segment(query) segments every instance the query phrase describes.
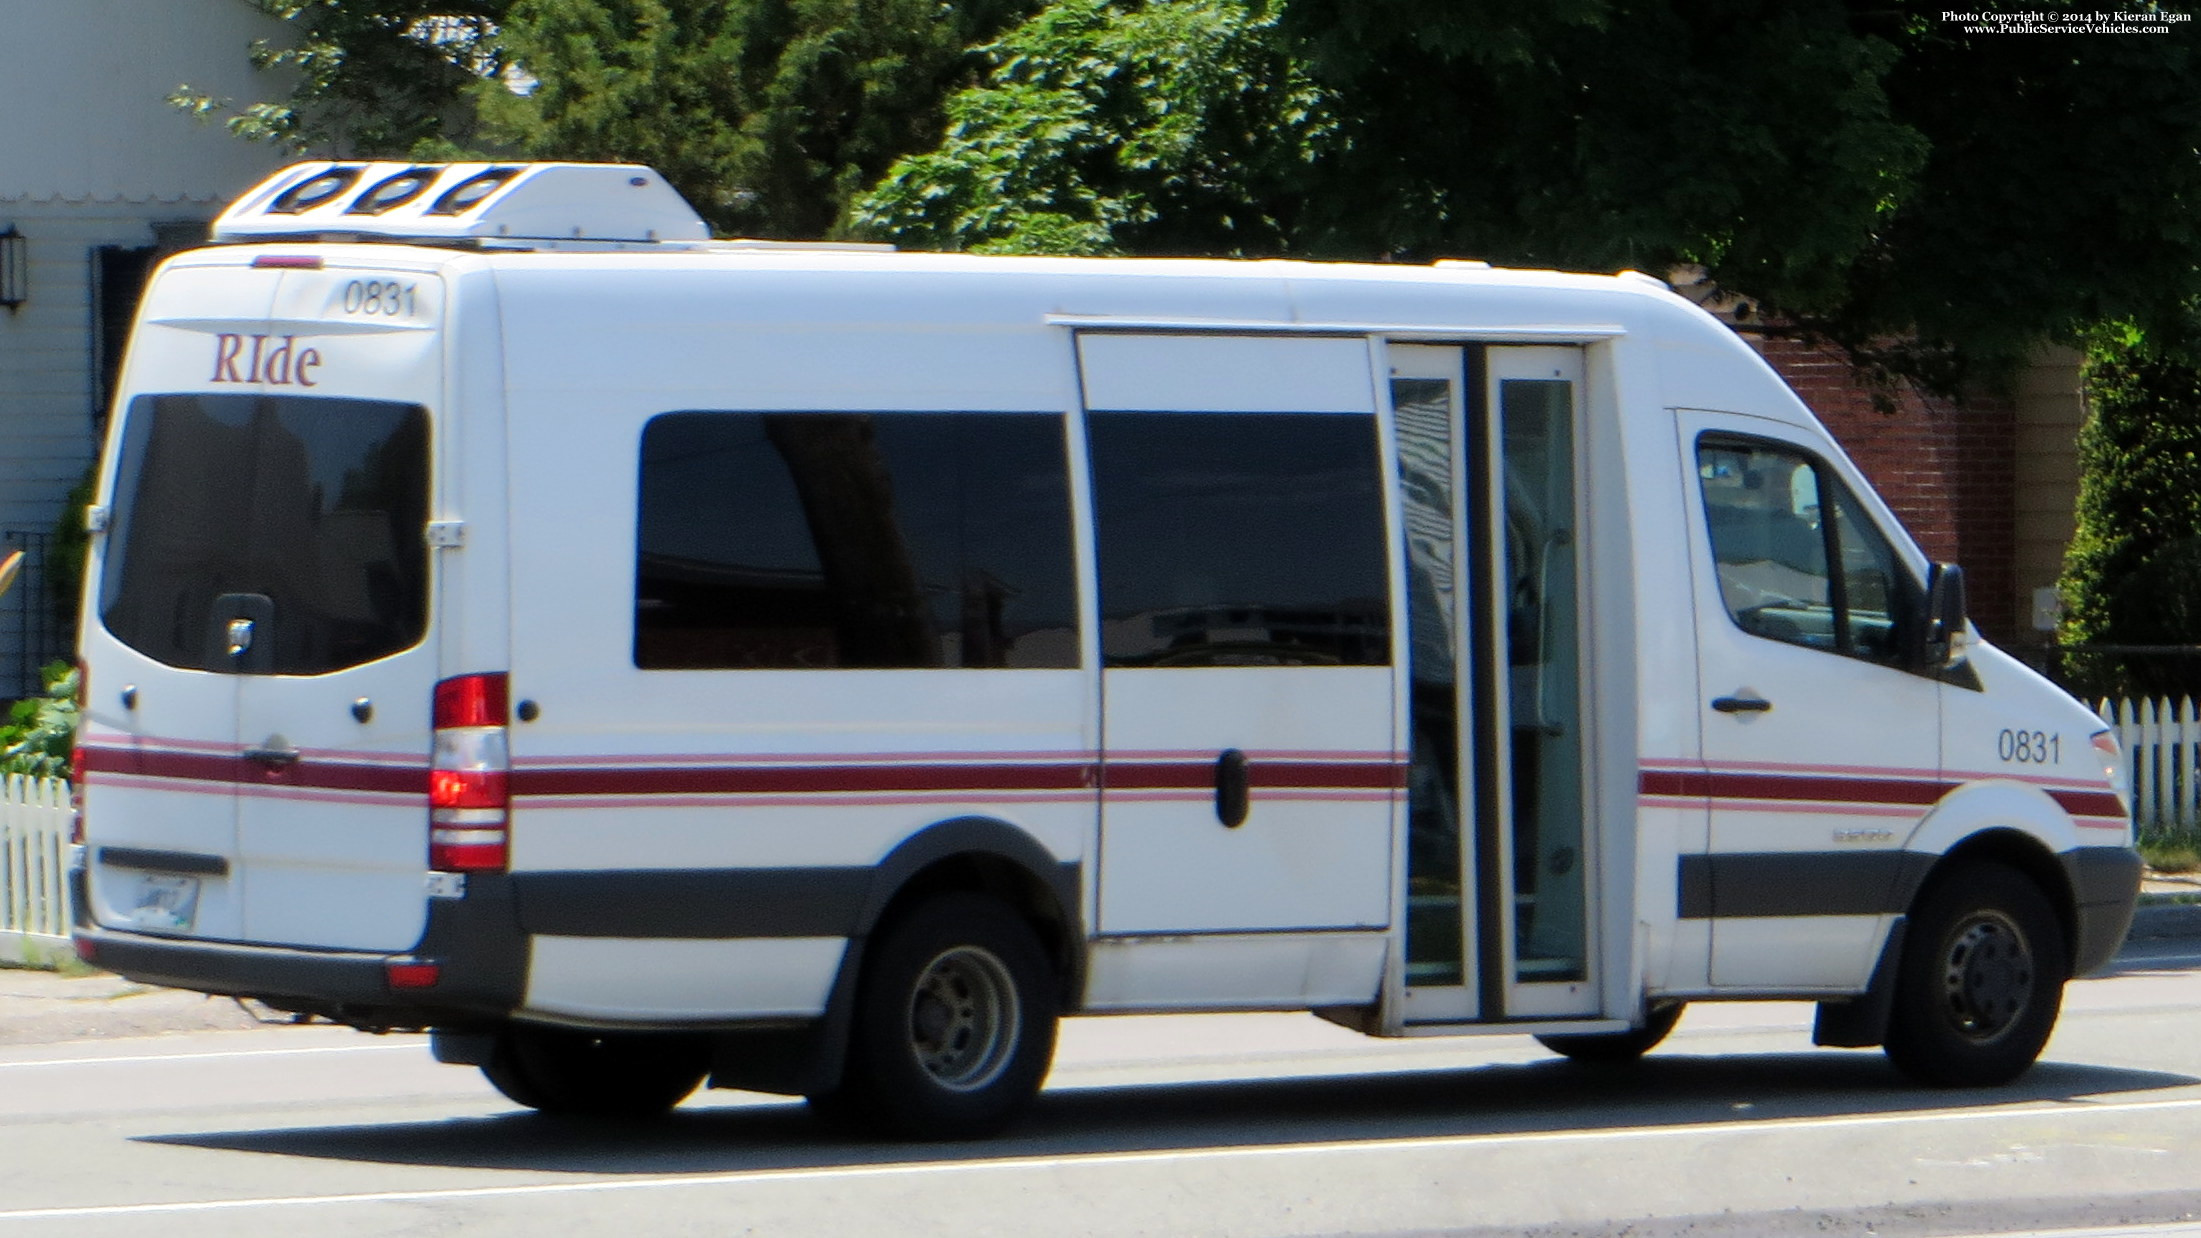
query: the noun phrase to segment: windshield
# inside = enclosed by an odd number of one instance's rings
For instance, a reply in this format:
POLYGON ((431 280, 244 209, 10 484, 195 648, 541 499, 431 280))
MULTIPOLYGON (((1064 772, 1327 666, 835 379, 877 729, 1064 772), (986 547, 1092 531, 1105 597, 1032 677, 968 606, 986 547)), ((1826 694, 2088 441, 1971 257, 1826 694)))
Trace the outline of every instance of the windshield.
POLYGON ((386 656, 418 643, 426 628, 428 461, 426 409, 385 401, 270 395, 153 395, 137 397, 127 409, 99 598, 100 620, 116 638, 149 657, 177 667, 299 675, 328 673, 386 656), (237 612, 263 616, 250 663, 233 659, 224 630, 237 612))

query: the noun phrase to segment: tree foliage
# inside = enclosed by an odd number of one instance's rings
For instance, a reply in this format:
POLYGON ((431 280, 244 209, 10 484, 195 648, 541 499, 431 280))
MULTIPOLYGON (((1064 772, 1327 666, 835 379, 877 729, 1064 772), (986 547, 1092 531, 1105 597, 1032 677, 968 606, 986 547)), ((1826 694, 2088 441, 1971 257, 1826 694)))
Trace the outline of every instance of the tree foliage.
MULTIPOLYGON (((2085 373, 2091 414, 2080 436, 2081 483, 2075 537, 2067 553, 2060 589, 2066 609, 2060 637, 2065 644, 2191 645, 2201 633, 2201 364, 2197 350, 2121 328, 2100 330, 2089 349, 2085 373)), ((2154 693, 2191 692, 2197 687, 2190 666, 2166 666, 2156 660, 2094 657, 2082 669, 2108 690, 2154 693)))
POLYGON ((1690 263, 1761 310, 1899 373, 1951 390, 1974 362, 1992 372, 2036 341, 2117 317, 2160 329, 2200 287, 2201 241, 2193 221, 2201 199, 2201 80, 2190 23, 2161 36, 1974 36, 1915 0, 1272 0, 1078 0, 1057 5, 992 48, 989 80, 949 102, 950 132, 939 150, 900 165, 859 211, 869 228, 919 244, 1418 258, 1454 254, 1520 265, 1660 271, 1690 263), (1191 178, 1236 221, 1266 220, 1266 229, 1206 227, 1174 192, 1191 178), (1163 29, 1184 39, 1171 72, 1149 71, 1163 29), (1271 92, 1229 111, 1249 85, 1271 92))
POLYGON ((1274 15, 1242 0, 1187 0, 1130 7, 1103 0, 1060 0, 983 51, 988 79, 947 101, 947 132, 937 149, 897 162, 885 180, 855 205, 857 227, 919 246, 1005 252, 1275 254, 1295 249, 1309 167, 1333 142, 1338 126, 1321 93, 1276 32, 1274 15))
POLYGON ((276 142, 296 152, 327 156, 431 157, 460 153, 476 141, 467 89, 481 77, 497 77, 505 67, 497 39, 498 23, 510 0, 244 0, 290 25, 290 38, 257 40, 251 49, 253 64, 293 83, 286 99, 245 103, 218 98, 183 83, 169 101, 203 118, 223 117, 230 131, 245 139, 276 142))
POLYGON ((498 141, 531 157, 633 161, 654 164, 722 231, 766 237, 815 237, 833 232, 849 199, 885 172, 895 158, 930 146, 940 133, 942 98, 976 76, 969 48, 1039 6, 1037 0, 514 0, 504 18, 501 45, 539 85, 523 96, 484 82, 473 89, 498 141))
MULTIPOLYGON (((258 48, 260 62, 298 75, 287 102, 246 105, 230 122, 242 133, 349 153, 435 155, 473 148, 535 157, 633 160, 658 164, 720 230, 767 236, 821 236, 856 229, 936 247, 1423 259, 1444 254, 1576 269, 1697 267, 1771 317, 1943 391, 2017 358, 2030 344, 2117 320, 2151 336, 2179 330, 2201 287, 2201 24, 2180 21, 2160 35, 1973 35, 1927 0, 635 0, 246 0, 291 22, 296 45, 258 48)), ((1984 14, 2139 6, 1994 0, 1965 7, 1984 14)), ((181 102, 206 112, 224 105, 183 91, 181 102)))

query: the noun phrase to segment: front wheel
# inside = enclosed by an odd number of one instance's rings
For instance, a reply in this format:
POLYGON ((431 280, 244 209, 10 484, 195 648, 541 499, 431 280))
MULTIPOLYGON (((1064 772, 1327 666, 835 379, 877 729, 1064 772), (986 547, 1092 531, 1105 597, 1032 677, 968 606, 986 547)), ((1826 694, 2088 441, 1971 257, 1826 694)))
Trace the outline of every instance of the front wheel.
POLYGON ((989 1135, 1005 1126, 1034 1099, 1052 1060, 1057 1018, 1052 967, 1034 931, 1021 917, 993 897, 953 892, 928 900, 886 931, 864 967, 844 1076, 834 1092, 810 1098, 821 1116, 915 1139, 965 1139, 989 1135))
POLYGON ((1884 1049, 1892 1063, 1919 1082, 1938 1087, 1992 1086, 2013 1080, 2036 1061, 2055 1025, 2068 966, 2062 930, 2048 900, 2037 885, 2019 871, 1999 863, 1979 863, 1959 869, 1938 880, 1918 902, 1905 943, 1884 1049))
POLYGON ((595 1033, 515 1023, 500 1034, 490 1061, 481 1067, 483 1074, 507 1099, 545 1113, 583 1117, 647 1117, 667 1112, 695 1090, 709 1070, 709 1043, 700 1036, 638 1033, 595 1033))
POLYGON ((1595 1063, 1623 1063, 1637 1060, 1665 1039, 1677 1023, 1683 1011, 1684 1003, 1675 1001, 1652 1006, 1642 1025, 1624 1032, 1571 1035, 1538 1035, 1534 1038, 1547 1048, 1572 1060, 1595 1063))

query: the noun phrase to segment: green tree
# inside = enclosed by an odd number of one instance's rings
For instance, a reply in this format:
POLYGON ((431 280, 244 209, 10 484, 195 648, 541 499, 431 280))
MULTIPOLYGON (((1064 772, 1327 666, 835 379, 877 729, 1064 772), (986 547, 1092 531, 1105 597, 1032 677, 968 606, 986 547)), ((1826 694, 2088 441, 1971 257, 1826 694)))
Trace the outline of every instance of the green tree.
POLYGON ((472 89, 497 141, 530 157, 634 161, 655 165, 719 230, 754 236, 808 238, 834 233, 849 199, 885 172, 895 159, 938 140, 941 99, 976 76, 969 47, 1037 8, 1038 0, 672 0, 514 0, 503 17, 501 48, 538 83, 530 94, 516 94, 486 80, 472 89))
POLYGON ((2071 338, 2089 324, 2118 318, 2159 330, 2200 287, 2201 81, 2191 22, 2160 36, 1975 36, 1916 0, 1273 0, 1061 2, 992 48, 989 80, 949 102, 950 134, 937 152, 902 163, 859 210, 870 229, 918 244, 1409 258, 1462 255, 1519 265, 1660 271, 1690 263, 1764 314, 1843 345, 1883 370, 1951 391, 1970 373, 1996 374, 2039 338, 2071 338), (1193 179, 1236 220, 1267 220, 1268 230, 1190 225, 1179 182, 1193 179), (1211 74, 1145 71, 1145 51, 1163 29, 1192 41, 1170 55, 1211 74), (1233 121, 1230 88, 1266 90, 1233 121))
POLYGON ((170 102, 205 118, 223 117, 230 130, 245 139, 276 142, 298 152, 325 156, 448 157, 469 150, 477 140, 467 88, 482 77, 496 78, 506 67, 496 34, 507 0, 243 0, 290 24, 290 38, 257 40, 250 49, 254 65, 292 83, 286 98, 245 103, 214 97, 187 84, 178 87, 170 102))
MULTIPOLYGON (((2042 337, 2070 339, 2090 324, 2117 319, 2165 330, 2200 285, 2201 237, 2192 218, 2201 198, 2201 69, 2191 22, 2162 35, 1977 35, 1918 0, 1613 0, 1456 5, 1436 0, 1290 0, 1290 22, 1348 117, 1394 124, 1356 128, 1345 184, 1364 187, 1364 209, 1401 197, 1432 205, 1397 235, 1409 250, 1476 249, 1498 260, 1658 270, 1673 262, 1701 263, 1717 283, 1890 369, 1950 390, 1971 369, 1994 374, 2042 337), (1440 121, 1418 131, 1395 122, 1413 114, 1440 121)), ((2026 3, 1962 6, 1988 14, 2143 6, 2026 3)))
MULTIPOLYGON (((2201 368, 2193 348, 2155 340, 2127 328, 2100 331, 2089 349, 2085 374, 2091 412, 2080 438, 2082 476, 2075 533, 2060 585, 2067 613, 2059 636, 2065 644, 2190 645, 2201 639, 2201 368)), ((2186 661, 2081 654, 2078 669, 2095 690, 2152 694, 2191 693, 2201 688, 2201 678, 2186 661)))
POLYGON ((1275 254, 1295 249, 1303 204, 1297 196, 1339 130, 1324 98, 1276 30, 1274 14, 1245 0, 1176 0, 1168 4, 1124 5, 1105 0, 1060 0, 980 52, 989 66, 987 80, 947 101, 947 133, 936 150, 904 159, 854 209, 859 229, 929 248, 1009 252, 1275 254))

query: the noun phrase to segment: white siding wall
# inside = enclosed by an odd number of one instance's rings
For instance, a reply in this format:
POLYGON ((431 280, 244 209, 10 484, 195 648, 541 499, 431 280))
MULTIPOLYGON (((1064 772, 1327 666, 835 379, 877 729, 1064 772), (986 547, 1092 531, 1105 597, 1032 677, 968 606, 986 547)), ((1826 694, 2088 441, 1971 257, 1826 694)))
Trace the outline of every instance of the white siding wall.
MULTIPOLYGON (((225 202, 284 161, 275 149, 246 143, 167 106, 166 97, 184 83, 242 103, 283 94, 285 84, 250 68, 249 44, 285 30, 244 0, 0 0, 0 188, 0 232, 12 225, 28 239, 28 302, 12 312, 0 309, 0 531, 50 532, 61 517, 65 498, 96 452, 98 337, 95 306, 96 252, 101 247, 139 248, 154 245, 156 223, 211 220, 225 202)), ((24 692, 24 607, 38 582, 26 579, 0 601, 0 698, 24 692)), ((58 648, 32 650, 33 657, 59 653, 58 648)))
POLYGON ((275 152, 236 140, 217 124, 203 124, 167 105, 166 97, 184 83, 241 104, 282 95, 287 87, 252 70, 247 53, 254 38, 280 37, 286 29, 243 0, 0 0, 0 173, 0 211, 10 199, 213 200, 232 196, 264 174, 279 158, 275 152))

